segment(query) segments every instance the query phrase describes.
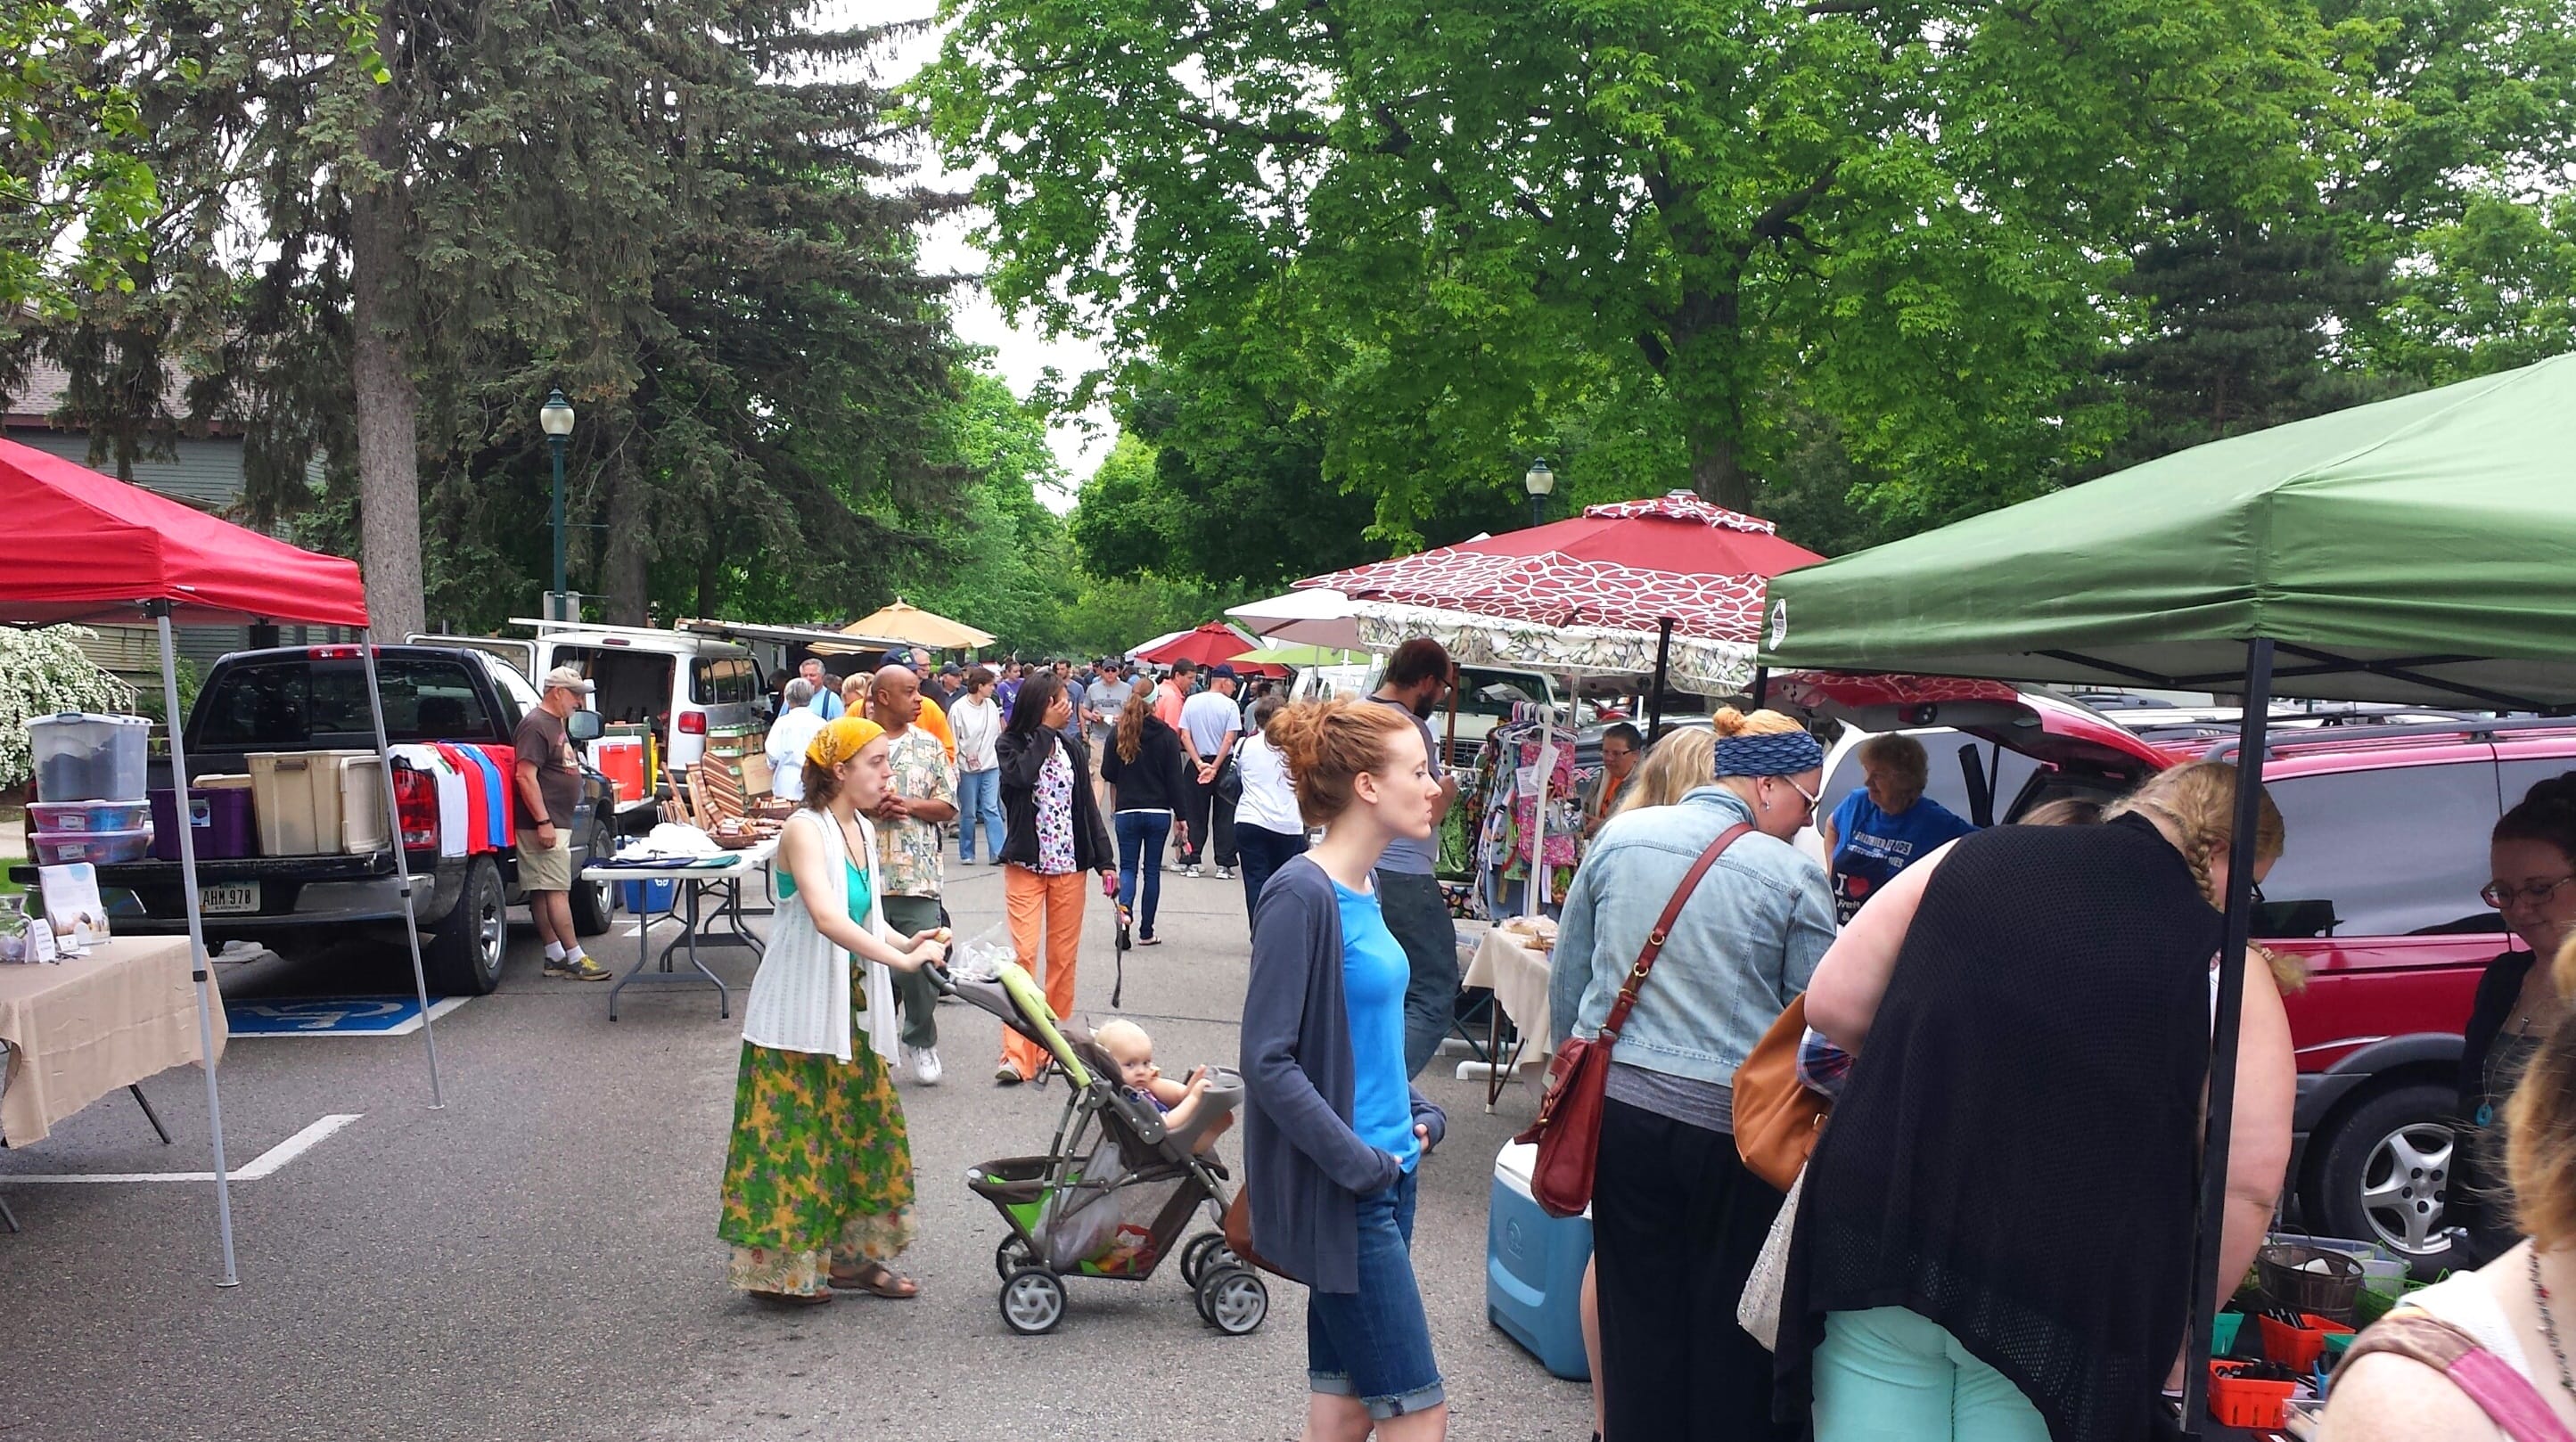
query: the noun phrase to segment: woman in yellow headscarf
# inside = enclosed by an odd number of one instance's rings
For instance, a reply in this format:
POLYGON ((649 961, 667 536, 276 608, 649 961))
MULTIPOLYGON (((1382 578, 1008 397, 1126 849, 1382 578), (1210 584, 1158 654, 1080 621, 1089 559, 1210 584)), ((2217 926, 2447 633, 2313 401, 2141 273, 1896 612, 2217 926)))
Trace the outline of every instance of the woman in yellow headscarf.
POLYGON ((898 1019, 887 968, 910 971, 944 958, 946 936, 933 930, 906 937, 887 930, 874 881, 875 839, 865 814, 882 802, 890 780, 889 746, 879 725, 847 714, 819 731, 805 752, 804 805, 787 823, 780 844, 779 906, 746 1007, 732 1137, 724 1179, 720 1237, 733 1246, 731 1285, 777 1305, 828 1303, 835 1287, 909 1299, 919 1287, 889 1266, 912 1239, 914 1183, 904 1120, 887 1065, 898 1019))

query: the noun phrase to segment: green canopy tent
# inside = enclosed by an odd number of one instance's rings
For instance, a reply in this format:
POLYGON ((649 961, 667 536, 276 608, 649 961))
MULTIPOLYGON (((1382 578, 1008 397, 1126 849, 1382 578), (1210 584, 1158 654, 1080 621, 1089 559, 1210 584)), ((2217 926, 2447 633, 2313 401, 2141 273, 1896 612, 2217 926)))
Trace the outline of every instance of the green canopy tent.
MULTIPOLYGON (((2245 705, 2237 752, 2260 778, 2269 700, 2281 696, 2559 712, 2576 709, 2576 355, 2197 447, 2064 491, 1773 579, 1759 661, 1768 670, 1908 671, 1997 679, 2239 692, 2245 705)), ((2254 788, 2239 793, 2202 1183, 2198 1278, 2215 1269, 2252 872, 2254 788)), ((2207 1356, 2217 1295, 2195 1286, 2191 1345, 2207 1356)), ((2183 1425, 2206 1430, 2204 1368, 2188 1371, 2183 1425)))

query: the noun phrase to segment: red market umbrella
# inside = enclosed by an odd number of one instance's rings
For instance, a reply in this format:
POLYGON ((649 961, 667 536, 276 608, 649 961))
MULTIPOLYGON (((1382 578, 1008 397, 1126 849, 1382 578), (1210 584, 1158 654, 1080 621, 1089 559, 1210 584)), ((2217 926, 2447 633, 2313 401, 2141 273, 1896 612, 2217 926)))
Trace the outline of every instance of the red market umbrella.
POLYGON ((1296 583, 1299 588, 1331 588, 1357 600, 1413 605, 1550 626, 1655 632, 1669 619, 1676 636, 1749 644, 1757 640, 1768 577, 1824 559, 1777 536, 1773 523, 1716 506, 1678 490, 1658 498, 1587 507, 1579 517, 1313 577, 1296 583))
POLYGON ((1135 653, 1137 659, 1153 664, 1167 666, 1185 659, 1203 667, 1226 662, 1257 645, 1255 639, 1222 622, 1209 622, 1162 643, 1135 653))

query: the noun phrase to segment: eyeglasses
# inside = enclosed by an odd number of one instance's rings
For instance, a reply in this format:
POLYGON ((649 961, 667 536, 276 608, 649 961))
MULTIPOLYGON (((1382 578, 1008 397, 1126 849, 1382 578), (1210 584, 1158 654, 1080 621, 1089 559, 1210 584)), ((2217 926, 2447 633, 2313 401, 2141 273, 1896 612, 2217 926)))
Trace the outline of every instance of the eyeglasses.
POLYGON ((1807 812, 1812 813, 1820 806, 1821 798, 1820 793, 1810 793, 1790 776, 1783 775, 1771 778, 1787 785, 1801 796, 1807 812))
POLYGON ((2517 887, 2501 882, 2492 882, 2481 890, 2479 895, 2487 904, 2501 910, 2516 899, 2530 907, 2538 907, 2547 903, 2559 889, 2576 880, 2576 874, 2549 881, 2517 887))

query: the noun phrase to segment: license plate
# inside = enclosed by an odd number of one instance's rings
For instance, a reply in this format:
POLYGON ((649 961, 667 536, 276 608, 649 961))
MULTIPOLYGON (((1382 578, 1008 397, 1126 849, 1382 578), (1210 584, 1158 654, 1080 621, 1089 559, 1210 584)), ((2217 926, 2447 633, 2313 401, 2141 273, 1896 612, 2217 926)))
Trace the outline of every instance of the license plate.
POLYGON ((201 913, 210 914, 228 914, 257 913, 261 907, 261 884, 256 881, 207 885, 200 888, 201 913))

